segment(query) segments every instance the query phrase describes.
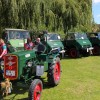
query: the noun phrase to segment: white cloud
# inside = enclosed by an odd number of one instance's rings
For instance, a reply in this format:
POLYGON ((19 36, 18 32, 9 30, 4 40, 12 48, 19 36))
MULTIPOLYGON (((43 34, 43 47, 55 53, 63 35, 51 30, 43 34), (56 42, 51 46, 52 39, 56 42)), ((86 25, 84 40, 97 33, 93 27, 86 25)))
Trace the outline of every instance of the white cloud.
POLYGON ((93 0, 93 3, 100 3, 100 0, 93 0))

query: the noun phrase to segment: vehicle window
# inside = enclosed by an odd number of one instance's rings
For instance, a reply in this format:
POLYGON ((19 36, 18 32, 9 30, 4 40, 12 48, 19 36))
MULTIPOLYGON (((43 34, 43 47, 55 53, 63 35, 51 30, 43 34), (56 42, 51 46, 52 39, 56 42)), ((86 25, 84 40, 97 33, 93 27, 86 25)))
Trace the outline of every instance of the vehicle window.
POLYGON ((47 40, 60 40, 60 36, 57 34, 48 34, 47 36, 47 40))
POLYGON ((85 34, 80 33, 76 33, 75 36, 76 39, 87 39, 87 35, 85 34))
POLYGON ((15 39, 15 35, 14 31, 9 31, 8 35, 9 33, 9 39, 15 39))
POLYGON ((26 39, 30 37, 30 35, 28 31, 24 31, 26 32, 22 32, 21 36, 25 38, 26 39))
POLYGON ((98 37, 100 40, 100 33, 98 33, 98 37))
POLYGON ((11 31, 13 30, 9 31, 9 39, 21 39, 25 38, 26 39, 30 37, 30 35, 28 31, 11 31))
POLYGON ((91 33, 90 32, 89 37, 96 37, 97 34, 95 33, 91 33))
POLYGON ((98 34, 96 33, 90 33, 89 36, 93 38, 94 36, 94 38, 98 38, 98 34))

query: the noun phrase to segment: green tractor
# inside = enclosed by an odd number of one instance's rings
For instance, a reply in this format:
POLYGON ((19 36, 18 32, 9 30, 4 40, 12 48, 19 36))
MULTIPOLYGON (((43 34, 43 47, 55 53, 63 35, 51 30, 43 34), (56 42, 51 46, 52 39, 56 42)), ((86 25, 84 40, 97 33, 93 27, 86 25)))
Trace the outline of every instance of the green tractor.
POLYGON ((56 33, 52 33, 46 32, 44 31, 43 33, 38 35, 38 37, 42 38, 41 39, 41 41, 45 46, 46 44, 47 50, 46 48, 47 52, 49 52, 53 49, 58 49, 59 50, 60 58, 63 58, 64 56, 64 54, 65 52, 63 43, 62 43, 60 35, 56 33))
POLYGON ((13 52, 17 51, 15 52, 19 51, 24 50, 24 43, 26 43, 26 39, 31 36, 30 35, 30 34, 28 30, 20 29, 13 29, 8 28, 4 29, 4 30, 2 34, 1 34, 3 39, 4 39, 5 42, 7 46, 8 50, 9 53, 13 52))
MULTIPOLYGON (((4 78, 8 78, 9 79, 13 82, 20 83, 24 85, 30 84, 29 85, 29 89, 28 96, 29 100, 40 100, 41 94, 43 87, 42 75, 46 72, 47 74, 47 80, 49 85, 54 86, 58 85, 59 81, 60 81, 61 71, 61 67, 60 63, 59 52, 58 48, 53 49, 47 52, 47 48, 46 45, 42 44, 39 44, 31 50, 26 50, 15 52, 10 53, 6 55, 5 54, 4 65, 4 78)), ((46 40, 45 42, 47 42, 46 40)))
POLYGON ((89 39, 93 46, 93 52, 92 50, 94 56, 95 55, 100 55, 100 32, 89 32, 91 33, 87 33, 89 39))
POLYGON ((72 33, 67 33, 64 39, 63 43, 66 51, 65 54, 72 58, 82 57, 81 56, 81 55, 85 56, 89 56, 87 55, 92 54, 92 48, 93 50, 92 45, 91 43, 87 37, 88 36, 84 33, 70 32, 72 33))

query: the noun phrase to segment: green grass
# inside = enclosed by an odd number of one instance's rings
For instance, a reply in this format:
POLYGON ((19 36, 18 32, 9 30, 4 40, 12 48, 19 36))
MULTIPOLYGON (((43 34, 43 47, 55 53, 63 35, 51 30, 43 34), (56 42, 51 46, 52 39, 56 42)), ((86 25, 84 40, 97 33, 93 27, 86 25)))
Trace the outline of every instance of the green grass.
MULTIPOLYGON (((51 88, 47 87, 49 86, 44 85, 44 88, 42 92, 41 100, 100 100, 100 57, 98 56, 93 57, 93 56, 91 57, 86 57, 78 59, 65 59, 61 60, 62 70, 61 79, 59 85, 55 87, 51 88)), ((27 100, 28 94, 28 89, 21 90, 16 89, 15 93, 12 92, 12 94, 6 97, 5 100, 9 98, 9 100, 27 100)))

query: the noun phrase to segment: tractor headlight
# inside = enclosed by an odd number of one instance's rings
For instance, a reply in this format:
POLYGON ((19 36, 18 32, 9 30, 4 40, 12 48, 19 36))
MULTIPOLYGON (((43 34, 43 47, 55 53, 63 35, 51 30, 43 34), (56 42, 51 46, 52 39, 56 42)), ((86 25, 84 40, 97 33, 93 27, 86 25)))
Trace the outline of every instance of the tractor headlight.
POLYGON ((52 53, 59 53, 59 48, 55 48, 50 51, 52 53))
POLYGON ((27 65, 29 67, 33 66, 32 65, 32 62, 28 62, 27 65))

